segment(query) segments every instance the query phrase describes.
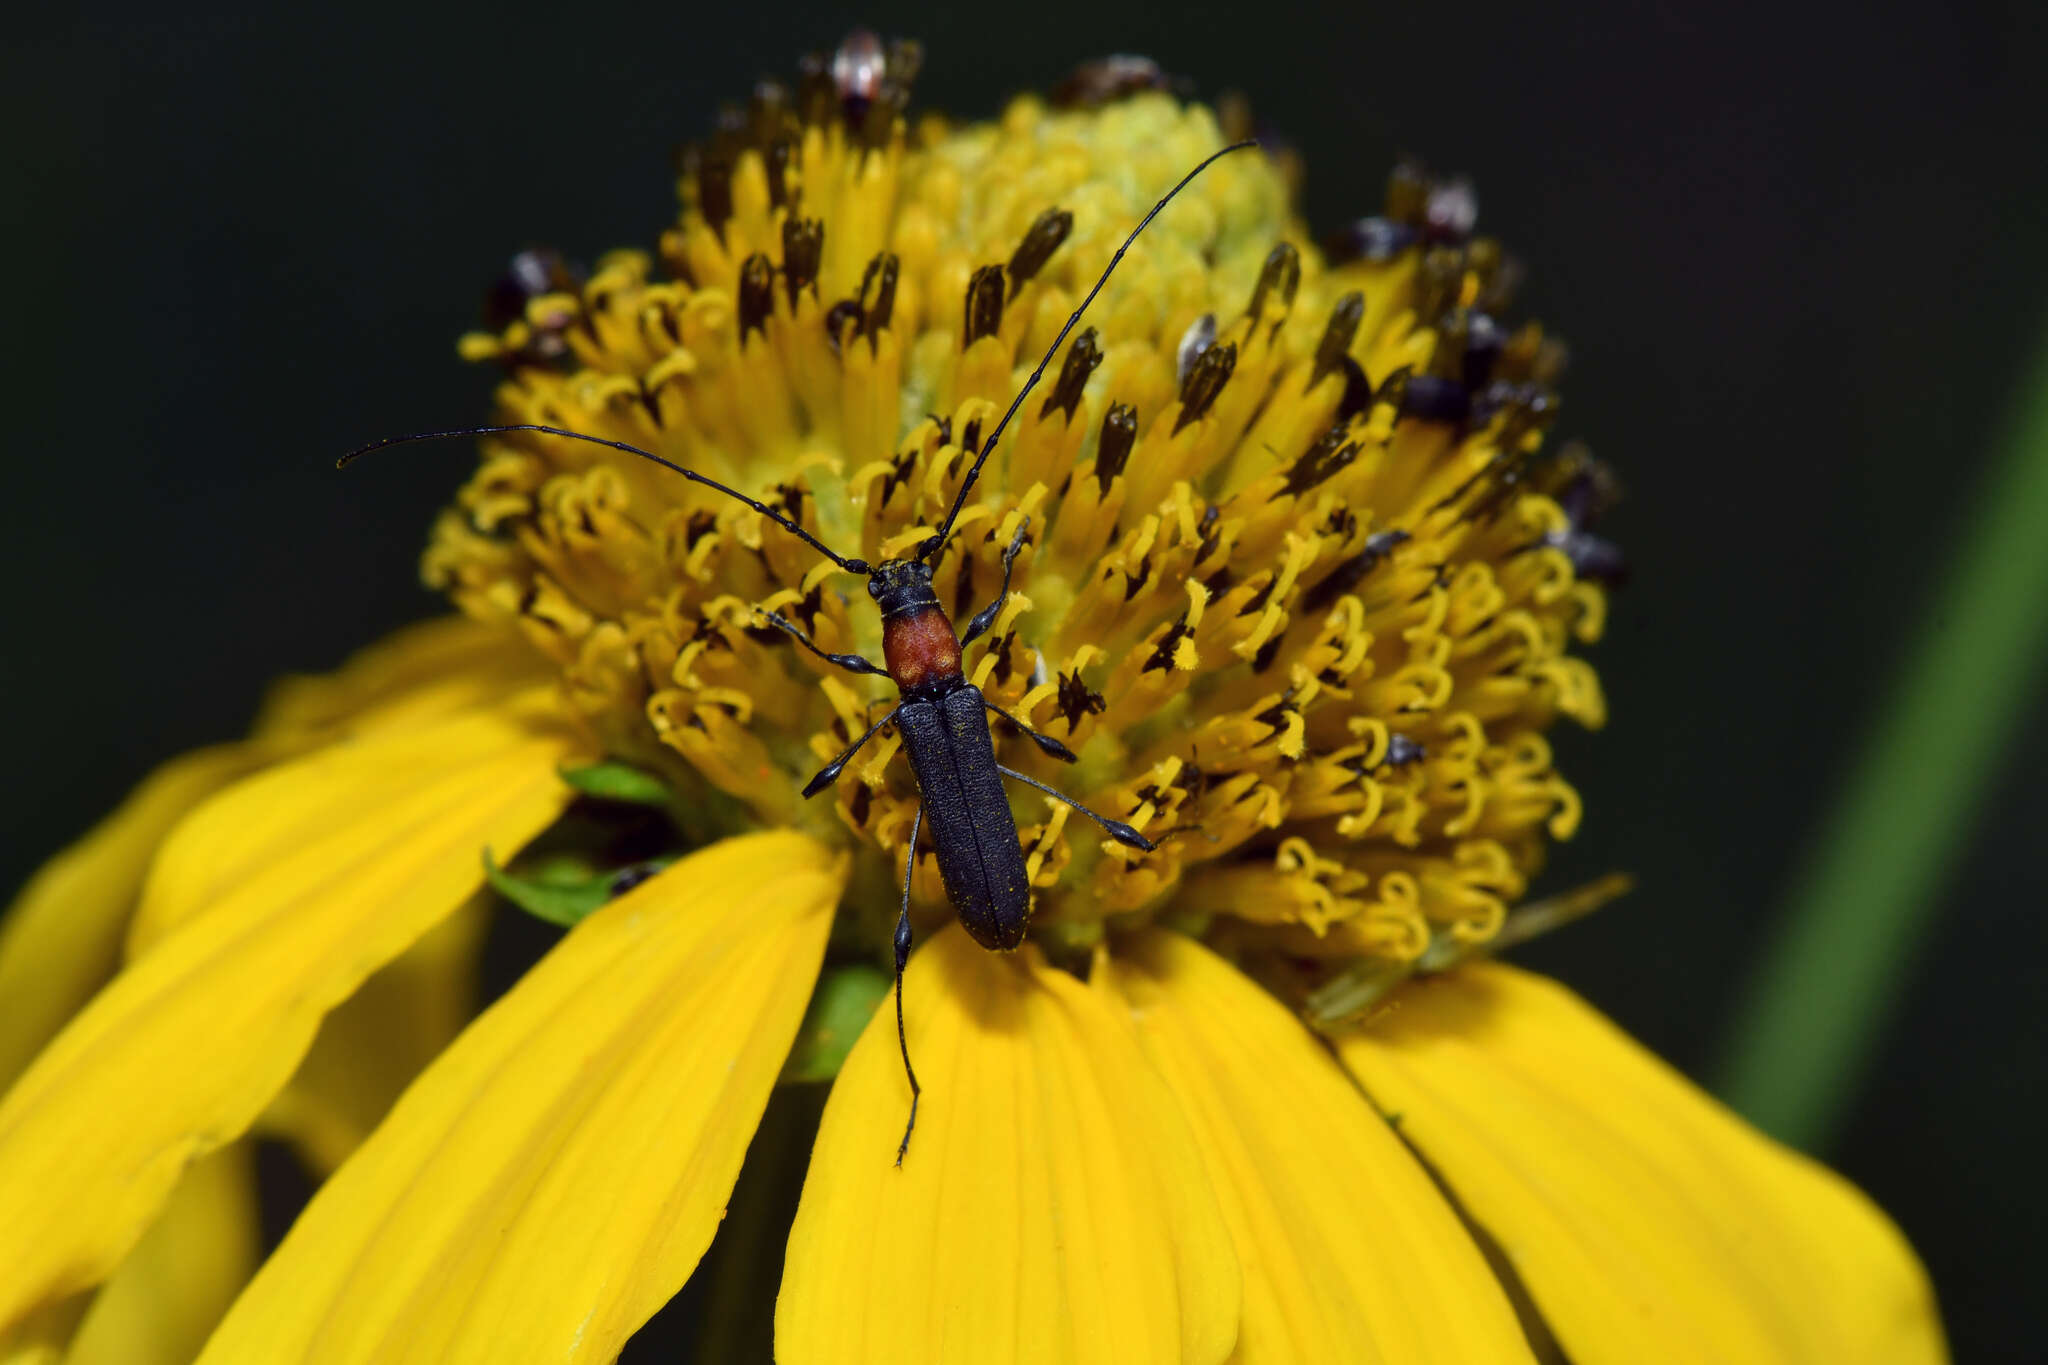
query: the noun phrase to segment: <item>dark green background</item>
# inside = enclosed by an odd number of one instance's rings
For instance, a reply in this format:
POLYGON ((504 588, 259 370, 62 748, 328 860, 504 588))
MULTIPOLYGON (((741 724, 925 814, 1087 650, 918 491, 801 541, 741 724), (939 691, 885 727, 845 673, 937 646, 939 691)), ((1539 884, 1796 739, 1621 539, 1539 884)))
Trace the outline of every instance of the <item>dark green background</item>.
MULTIPOLYGON (((1604 735, 1560 739, 1589 814, 1556 879, 1626 866, 1643 884, 1632 899, 1524 957, 1557 973, 1696 1076, 1716 1057, 1735 990, 1963 527, 1969 492, 2048 313, 2043 22, 2034 6, 1647 6, 1603 0, 1551 17, 1522 6, 1026 5, 848 10, 810 5, 313 8, 256 18, 109 7, 12 20, 5 53, 6 500, 0 554, 8 642, 0 666, 11 757, 0 883, 14 884, 164 756, 237 733, 268 676, 317 667, 434 606, 413 577, 426 521, 467 465, 464 450, 423 451, 338 478, 330 457, 366 437, 482 417, 489 379, 452 358, 484 284, 514 249, 544 241, 586 258, 611 244, 648 244, 672 212, 669 148, 707 127, 718 101, 834 42, 853 18, 927 41, 919 104, 976 114, 1112 49, 1150 52, 1209 95, 1233 87, 1308 156, 1310 217, 1321 227, 1373 208, 1396 150, 1475 176, 1488 229, 1531 265, 1526 307, 1573 343, 1561 434, 1585 437, 1623 473, 1632 497, 1612 523, 1636 569, 1596 656, 1615 716, 1604 735)), ((2048 726, 2032 714, 2013 730, 1988 814, 1960 854, 1843 1138, 1827 1155, 1895 1212, 1933 1269, 1960 1358, 2017 1359, 2043 1336, 2042 969, 2048 726)))

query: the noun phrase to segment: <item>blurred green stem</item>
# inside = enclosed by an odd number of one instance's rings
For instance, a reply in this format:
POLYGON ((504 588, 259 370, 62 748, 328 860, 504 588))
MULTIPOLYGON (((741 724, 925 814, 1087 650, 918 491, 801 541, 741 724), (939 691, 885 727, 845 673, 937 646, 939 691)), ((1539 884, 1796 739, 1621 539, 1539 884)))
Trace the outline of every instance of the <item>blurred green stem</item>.
POLYGON ((1942 883, 2001 774, 2006 747, 2035 697, 2048 624, 2048 346, 2023 378, 2003 450, 1997 451, 1931 610, 1800 877, 1735 1022, 1719 1090, 1732 1105, 1779 1138, 1808 1149, 1825 1149, 1885 1027, 1927 917, 1942 901, 1942 883))

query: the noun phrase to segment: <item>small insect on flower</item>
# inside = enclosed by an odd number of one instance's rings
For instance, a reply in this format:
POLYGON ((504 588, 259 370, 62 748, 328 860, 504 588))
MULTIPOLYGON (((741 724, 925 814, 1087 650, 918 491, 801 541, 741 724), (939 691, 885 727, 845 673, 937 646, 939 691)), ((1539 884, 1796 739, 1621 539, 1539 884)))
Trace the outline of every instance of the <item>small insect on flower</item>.
POLYGON ((1224 147, 1194 166, 1132 229, 981 445, 939 528, 909 558, 874 563, 837 553, 781 512, 703 474, 626 443, 541 424, 498 425, 409 434, 369 443, 339 458, 338 467, 385 447, 455 437, 532 432, 600 445, 642 458, 738 500, 804 541, 844 571, 863 575, 882 616, 885 666, 858 654, 825 652, 801 626, 779 614, 756 608, 767 622, 823 661, 853 673, 886 676, 899 688, 899 702, 812 777, 802 790, 808 800, 831 786, 852 759, 888 724, 896 724, 921 797, 907 846, 902 902, 893 940, 898 1042, 913 1098, 896 1160, 900 1167, 916 1124, 921 1088, 910 1059, 903 1019, 903 977, 913 943, 910 910, 917 844, 926 816, 930 815, 934 850, 947 896, 962 926, 982 946, 993 951, 1014 951, 1024 940, 1031 909, 1030 879, 1002 778, 1018 780, 1071 807, 1125 846, 1149 853, 1156 845, 1128 823, 1107 817, 1045 783, 997 763, 987 717, 990 712, 1010 722, 1051 758, 1072 763, 1078 757, 1064 745, 989 701, 962 673, 962 650, 994 626, 1008 598, 1011 571, 1028 538, 1030 519, 1022 518, 1002 558, 1003 579, 993 601, 973 616, 959 635, 932 590, 933 567, 1000 436, 1139 234, 1204 169, 1228 154, 1258 145, 1247 140, 1224 147))

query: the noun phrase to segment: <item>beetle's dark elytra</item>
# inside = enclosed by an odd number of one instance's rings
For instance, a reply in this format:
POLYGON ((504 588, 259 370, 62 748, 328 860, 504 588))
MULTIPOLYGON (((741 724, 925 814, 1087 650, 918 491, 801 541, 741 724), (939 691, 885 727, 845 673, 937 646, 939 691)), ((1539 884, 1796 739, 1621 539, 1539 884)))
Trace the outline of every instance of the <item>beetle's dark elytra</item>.
POLYGON ((896 711, 899 731, 916 780, 946 893, 962 925, 983 948, 1013 950, 1023 941, 1030 904, 1030 886, 1016 826, 997 765, 982 692, 963 681, 934 699, 907 698, 896 711))

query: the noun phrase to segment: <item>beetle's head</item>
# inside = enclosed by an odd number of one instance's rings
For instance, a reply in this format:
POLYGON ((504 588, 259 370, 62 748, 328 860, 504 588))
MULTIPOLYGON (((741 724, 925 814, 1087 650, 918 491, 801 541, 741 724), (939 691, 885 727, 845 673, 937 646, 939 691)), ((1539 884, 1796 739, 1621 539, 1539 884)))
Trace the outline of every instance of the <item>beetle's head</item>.
POLYGON ((931 586, 932 571, 929 565, 916 559, 902 559, 883 562, 872 569, 867 581, 868 592, 880 607, 884 618, 938 605, 931 586))

